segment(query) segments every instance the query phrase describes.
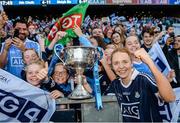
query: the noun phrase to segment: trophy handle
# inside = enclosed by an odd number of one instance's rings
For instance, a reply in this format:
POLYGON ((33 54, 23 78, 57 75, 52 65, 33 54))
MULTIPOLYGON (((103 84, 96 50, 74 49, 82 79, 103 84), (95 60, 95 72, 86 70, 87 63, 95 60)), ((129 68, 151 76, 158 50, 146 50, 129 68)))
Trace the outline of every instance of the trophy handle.
POLYGON ((56 44, 54 47, 54 51, 55 55, 59 58, 61 62, 65 65, 65 63, 62 59, 61 56, 57 55, 59 54, 63 51, 64 47, 62 44, 56 44))
POLYGON ((103 52, 102 48, 98 47, 97 48, 97 54, 98 52, 100 56, 96 58, 99 60, 101 60, 103 57, 103 52))

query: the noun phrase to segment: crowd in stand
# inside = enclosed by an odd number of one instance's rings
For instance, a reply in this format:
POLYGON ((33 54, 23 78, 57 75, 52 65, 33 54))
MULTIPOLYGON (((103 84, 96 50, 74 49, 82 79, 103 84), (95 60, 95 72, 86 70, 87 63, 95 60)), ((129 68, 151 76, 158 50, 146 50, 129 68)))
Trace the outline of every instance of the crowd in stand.
MULTIPOLYGON (((140 19, 134 18, 130 18, 126 21, 117 20, 113 25, 110 20, 103 21, 102 19, 96 18, 87 23, 82 27, 74 26, 73 30, 78 37, 64 46, 65 47, 80 45, 97 48, 101 48, 103 52, 103 58, 99 60, 98 64, 99 66, 99 78, 102 95, 107 95, 114 92, 120 105, 126 102, 134 102, 136 96, 143 96, 140 100, 144 101, 139 108, 140 116, 144 118, 144 121, 159 121, 163 120, 159 118, 155 101, 155 93, 159 92, 159 96, 167 102, 174 101, 175 97, 171 87, 175 88, 180 86, 180 34, 175 34, 173 24, 175 22, 180 22, 180 19, 176 18, 164 18, 160 19, 146 18, 140 19), (148 54, 149 51, 156 42, 159 43, 172 70, 170 70, 167 76, 163 75, 157 68, 148 54), (135 87, 135 97, 125 99, 135 87), (152 114, 147 107, 151 107, 155 114, 152 114), (145 115, 142 113, 144 112, 148 113, 145 115), (176 82, 172 79, 175 78, 176 82), (166 24, 164 29, 164 24, 166 24)), ((55 22, 55 19, 40 20, 30 17, 26 19, 19 17, 18 18, 9 20, 5 12, 2 12, 0 18, 0 38, 1 42, 0 47, 0 68, 1 68, 35 86, 50 92, 52 98, 67 97, 72 91, 74 87, 72 87, 71 81, 76 81, 74 77, 74 72, 66 66, 58 59, 54 66, 49 66, 52 61, 52 58, 54 54, 53 49, 56 43, 66 35, 66 32, 62 31, 58 31, 49 46, 45 46, 45 40, 49 33, 51 28, 55 22), (53 71, 49 74, 47 69, 53 69, 53 71)), ((90 94, 94 95, 94 89, 93 82, 94 84, 93 71, 89 70, 84 72, 83 81, 83 85, 90 94)), ((125 117, 122 117, 124 121, 139 121, 125 117)))

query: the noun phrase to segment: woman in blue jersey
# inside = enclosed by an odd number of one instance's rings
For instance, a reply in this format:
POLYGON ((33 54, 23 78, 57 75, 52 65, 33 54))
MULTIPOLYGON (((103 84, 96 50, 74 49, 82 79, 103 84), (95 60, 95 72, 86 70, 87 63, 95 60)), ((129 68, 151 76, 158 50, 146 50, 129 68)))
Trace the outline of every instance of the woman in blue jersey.
POLYGON ((141 59, 137 58, 134 54, 136 51, 140 49, 140 45, 141 46, 137 36, 130 36, 126 38, 125 43, 125 48, 127 48, 127 49, 131 54, 131 58, 133 62, 133 66, 139 71, 147 74, 151 76, 152 78, 153 76, 149 68, 146 64, 141 61, 141 59))
POLYGON ((146 74, 138 72, 133 66, 132 62, 131 55, 127 49, 121 48, 122 49, 117 48, 119 49, 114 50, 111 56, 111 59, 112 67, 115 73, 115 74, 120 77, 116 79, 112 82, 110 89, 114 91, 121 109, 124 123, 125 122, 161 122, 162 120, 158 110, 158 106, 157 99, 155 95, 159 94, 164 101, 169 102, 173 101, 175 100, 175 96, 173 91, 168 81, 156 67, 151 59, 147 53, 144 49, 141 49, 135 52, 135 56, 139 58, 151 68, 152 72, 154 75, 156 79, 156 84, 154 83, 152 78, 146 74))
MULTIPOLYGON (((125 49, 126 47, 131 54, 131 57, 133 62, 133 66, 140 72, 141 72, 145 73, 149 75, 154 79, 156 80, 156 78, 154 78, 154 74, 150 71, 153 71, 148 67, 149 66, 140 59, 135 56, 135 52, 140 49, 140 44, 137 36, 130 36, 126 38, 125 43, 125 49)), ((174 72, 172 71, 174 70, 170 71, 167 77, 167 78, 169 81, 170 82, 172 81, 174 72)))

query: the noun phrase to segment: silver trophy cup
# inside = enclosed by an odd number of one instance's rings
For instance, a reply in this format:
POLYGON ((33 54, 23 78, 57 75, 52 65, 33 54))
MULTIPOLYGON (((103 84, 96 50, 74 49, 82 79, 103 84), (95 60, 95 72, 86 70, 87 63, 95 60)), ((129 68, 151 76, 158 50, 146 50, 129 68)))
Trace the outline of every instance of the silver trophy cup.
MULTIPOLYGON (((83 85, 84 80, 82 76, 83 75, 84 69, 89 69, 93 67, 94 65, 96 53, 96 49, 92 47, 76 46, 72 46, 64 48, 64 62, 66 66, 70 68, 75 70, 76 71, 76 75, 75 76, 77 79, 77 84, 75 88, 72 92, 68 97, 71 99, 84 99, 91 98, 91 96, 85 89, 83 85)), ((61 61, 63 60, 61 59, 60 59, 61 61)))

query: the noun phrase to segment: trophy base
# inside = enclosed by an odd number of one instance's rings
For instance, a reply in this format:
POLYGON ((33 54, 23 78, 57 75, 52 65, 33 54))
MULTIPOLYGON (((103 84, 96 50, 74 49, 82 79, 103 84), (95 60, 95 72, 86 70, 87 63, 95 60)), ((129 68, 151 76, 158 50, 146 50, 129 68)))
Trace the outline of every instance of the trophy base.
POLYGON ((92 98, 92 94, 91 96, 84 88, 81 84, 78 84, 71 94, 67 97, 70 99, 76 100, 80 100, 92 98))
POLYGON ((72 100, 80 100, 89 99, 93 97, 94 96, 88 95, 90 96, 80 96, 74 97, 70 95, 67 97, 72 100))

